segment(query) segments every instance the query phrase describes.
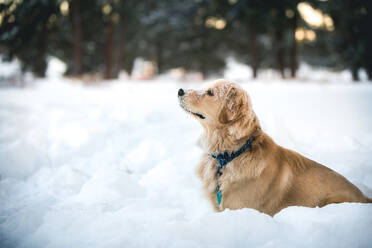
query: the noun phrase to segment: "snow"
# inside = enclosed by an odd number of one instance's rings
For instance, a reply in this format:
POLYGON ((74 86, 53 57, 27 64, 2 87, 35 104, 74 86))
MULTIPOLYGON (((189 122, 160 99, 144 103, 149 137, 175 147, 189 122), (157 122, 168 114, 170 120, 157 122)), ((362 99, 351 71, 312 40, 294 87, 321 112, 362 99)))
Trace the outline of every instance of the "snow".
POLYGON ((51 79, 62 78, 67 69, 67 65, 62 61, 59 59, 55 57, 52 56, 48 58, 48 64, 46 72, 46 76, 51 79))
MULTIPOLYGON (((336 83, 350 83, 352 80, 352 76, 349 70, 338 71, 334 71, 326 68, 318 67, 320 68, 315 68, 305 63, 301 63, 297 72, 295 81, 301 80, 301 82, 336 83)), ((252 77, 253 74, 250 66, 240 63, 233 58, 226 58, 226 69, 224 73, 224 77, 235 82, 245 82, 252 77)), ((280 76, 278 71, 273 69, 265 69, 263 70, 258 70, 258 77, 260 81, 273 81, 277 80, 280 76)), ((358 73, 361 82, 368 82, 368 77, 366 72, 364 69, 360 69, 358 73)), ((285 72, 288 78, 290 74, 288 68, 285 72)))
POLYGON ((3 59, 3 55, 0 55, 0 78, 8 78, 15 75, 18 75, 21 69, 20 61, 17 59, 15 59, 10 62, 4 62, 3 59))
MULTIPOLYGON (((5 88, 0 91, 0 247, 221 247, 368 247, 372 241, 372 205, 353 203, 335 204, 320 208, 289 207, 283 210, 273 218, 252 209, 214 213, 209 203, 202 195, 201 185, 194 172, 201 152, 195 144, 201 130, 200 124, 178 106, 177 93, 178 88, 201 88, 205 84, 187 83, 166 78, 149 81, 115 81, 93 86, 88 86, 61 78, 54 78, 40 81, 30 88, 5 88)), ((350 84, 345 78, 344 83, 302 83, 295 80, 286 83, 279 80, 253 82, 240 78, 241 85, 250 94, 254 109, 260 119, 264 129, 279 144, 297 151, 341 173, 364 191, 367 195, 372 196, 372 86, 367 84, 350 84)))

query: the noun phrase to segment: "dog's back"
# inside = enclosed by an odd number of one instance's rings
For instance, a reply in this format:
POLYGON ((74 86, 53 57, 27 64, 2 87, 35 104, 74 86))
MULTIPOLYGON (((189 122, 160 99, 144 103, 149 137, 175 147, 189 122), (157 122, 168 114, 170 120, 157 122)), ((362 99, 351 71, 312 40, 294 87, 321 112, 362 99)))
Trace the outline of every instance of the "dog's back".
POLYGON ((223 199, 219 206, 213 190, 216 184, 215 169, 205 170, 205 166, 211 168, 212 162, 217 167, 217 163, 207 156, 201 162, 198 170, 208 196, 217 211, 227 209, 253 208, 273 216, 282 209, 289 206, 321 207, 331 203, 352 202, 368 203, 372 200, 365 197, 361 191, 344 177, 332 170, 293 151, 284 148, 275 144, 269 136, 260 130, 261 133, 253 149, 240 157, 229 164, 220 180, 220 183, 223 190, 223 199), (213 174, 207 176, 208 172, 213 174))
POLYGON ((287 201, 289 206, 294 205, 313 207, 319 206, 320 207, 333 203, 352 202, 356 202, 367 203, 372 201, 364 196, 362 192, 354 185, 341 175, 325 166, 322 165, 299 154, 293 151, 281 148, 285 154, 286 152, 288 158, 295 157, 295 159, 290 159, 288 163, 302 163, 302 170, 294 170, 295 175, 291 189, 288 193, 287 201))

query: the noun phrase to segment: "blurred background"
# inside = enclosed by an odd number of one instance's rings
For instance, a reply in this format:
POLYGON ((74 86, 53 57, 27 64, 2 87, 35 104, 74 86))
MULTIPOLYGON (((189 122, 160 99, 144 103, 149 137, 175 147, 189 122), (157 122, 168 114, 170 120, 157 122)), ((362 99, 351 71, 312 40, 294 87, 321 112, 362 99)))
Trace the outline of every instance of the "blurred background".
POLYGON ((368 196, 372 198, 372 1, 362 0, 177 0, 0 0, 0 248, 31 247, 79 247, 83 248, 156 247, 372 247, 372 204, 333 204, 323 208, 289 207, 273 218, 251 209, 214 214, 210 204, 201 191, 201 184, 194 172, 203 151, 195 145, 202 130, 198 122, 180 108, 177 95, 179 88, 203 88, 219 76, 237 83, 248 92, 263 129, 280 145, 298 152, 337 171, 357 186, 368 196))
POLYGON ((272 0, 261 1, 257 0, 148 0, 142 1, 130 0, 0 0, 0 52, 2 61, 17 61, 23 72, 31 72, 34 77, 45 77, 48 62, 54 57, 66 64, 64 74, 69 77, 86 78, 91 81, 118 78, 121 74, 142 79, 148 79, 168 71, 182 76, 188 73, 194 73, 202 80, 212 76, 221 76, 228 58, 248 66, 251 78, 259 78, 261 70, 270 69, 283 79, 295 78, 298 69, 301 64, 330 69, 334 71, 349 71, 353 81, 359 81, 361 76, 372 81, 372 34, 370 30, 372 22, 372 1, 358 0, 313 0, 309 1, 289 0, 278 1, 272 0))

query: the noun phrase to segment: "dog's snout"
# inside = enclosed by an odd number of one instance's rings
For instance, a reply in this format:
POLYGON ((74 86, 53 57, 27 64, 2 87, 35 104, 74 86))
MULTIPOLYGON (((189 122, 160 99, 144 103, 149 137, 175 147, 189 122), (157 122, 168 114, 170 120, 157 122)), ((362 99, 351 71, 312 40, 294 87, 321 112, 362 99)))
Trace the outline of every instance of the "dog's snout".
POLYGON ((183 89, 181 87, 178 92, 178 96, 183 96, 185 93, 183 89))

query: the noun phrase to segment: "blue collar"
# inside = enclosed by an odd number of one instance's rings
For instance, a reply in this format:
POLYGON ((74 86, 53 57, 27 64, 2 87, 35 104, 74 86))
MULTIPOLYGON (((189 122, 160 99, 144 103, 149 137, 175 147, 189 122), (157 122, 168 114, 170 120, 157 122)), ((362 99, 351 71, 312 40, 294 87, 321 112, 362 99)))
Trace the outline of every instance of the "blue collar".
POLYGON ((255 139, 254 135, 253 137, 252 135, 248 140, 240 149, 229 154, 228 152, 221 153, 216 155, 215 154, 211 154, 211 156, 217 160, 219 165, 219 169, 222 169, 224 165, 225 165, 230 162, 237 157, 243 153, 249 148, 251 149, 252 143, 255 139))
POLYGON ((217 170, 217 183, 216 194, 218 206, 220 206, 222 199, 222 192, 220 188, 220 185, 219 178, 222 174, 222 170, 224 166, 225 165, 230 162, 237 157, 247 150, 248 148, 251 149, 252 147, 252 143, 255 139, 256 138, 252 135, 249 139, 239 150, 234 152, 234 151, 230 154, 227 152, 221 153, 217 155, 213 154, 210 155, 217 160, 219 165, 218 169, 217 170))

